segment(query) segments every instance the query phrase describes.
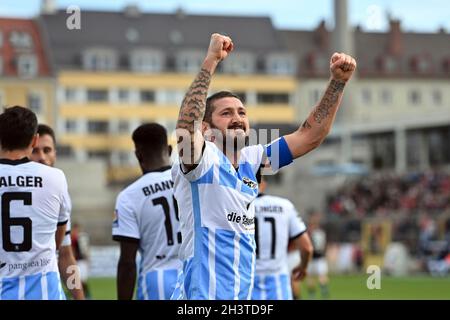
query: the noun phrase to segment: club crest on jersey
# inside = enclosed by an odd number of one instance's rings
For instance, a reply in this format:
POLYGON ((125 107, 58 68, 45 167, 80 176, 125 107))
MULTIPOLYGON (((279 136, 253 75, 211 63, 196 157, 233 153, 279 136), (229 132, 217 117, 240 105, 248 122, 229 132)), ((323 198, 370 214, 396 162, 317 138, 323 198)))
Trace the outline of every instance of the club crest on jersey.
POLYGON ((256 189, 257 187, 257 183, 254 181, 253 181, 246 177, 244 177, 242 181, 243 181, 244 184, 248 186, 248 187, 252 189, 256 189))

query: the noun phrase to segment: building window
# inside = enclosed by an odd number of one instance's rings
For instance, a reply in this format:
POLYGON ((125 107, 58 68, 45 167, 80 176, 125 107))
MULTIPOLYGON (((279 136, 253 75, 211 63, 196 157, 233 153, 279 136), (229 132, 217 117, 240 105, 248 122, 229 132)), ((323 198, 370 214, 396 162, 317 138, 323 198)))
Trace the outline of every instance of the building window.
POLYGON ((108 133, 109 129, 109 123, 106 121, 88 121, 88 132, 94 134, 103 134, 108 133))
POLYGON ((29 93, 27 97, 27 102, 28 106, 34 113, 38 114, 42 113, 43 105, 42 101, 42 97, 40 94, 36 93, 29 93))
POLYGON ((116 53, 112 50, 106 49, 89 49, 84 53, 83 58, 83 65, 85 69, 89 70, 108 71, 117 69, 117 57, 116 53))
POLYGON ((28 33, 20 31, 14 31, 10 33, 10 36, 9 40, 13 47, 16 48, 32 48, 32 44, 33 45, 31 36, 28 33))
POLYGON ((150 103, 155 102, 155 92, 151 90, 141 90, 140 93, 140 99, 142 103, 150 103))
POLYGON ((289 102, 289 94, 285 93, 258 93, 257 96, 257 103, 268 104, 288 104, 289 102))
POLYGON ((77 93, 76 89, 72 88, 65 88, 64 95, 65 93, 65 101, 68 102, 75 102, 77 99, 77 93))
POLYGON ((247 74, 254 73, 256 65, 256 61, 254 56, 249 53, 240 53, 231 56, 224 62, 223 67, 223 71, 226 73, 247 74))
POLYGON ((120 166, 121 165, 125 165, 129 164, 130 160, 130 153, 128 152, 120 151, 118 154, 118 158, 120 166))
POLYGON ((73 150, 71 146, 69 145, 58 145, 56 149, 57 149, 58 158, 59 157, 72 157, 73 155, 73 150))
POLYGON ((89 89, 87 92, 87 100, 90 102, 104 102, 108 101, 108 91, 105 89, 89 89))
POLYGON ((117 94, 118 100, 119 102, 126 103, 130 101, 130 91, 127 89, 119 89, 117 94))
POLYGON ((24 77, 35 77, 38 72, 38 65, 37 60, 35 56, 30 54, 31 55, 20 55, 17 60, 17 71, 19 76, 24 77))
POLYGON ((181 105, 181 103, 183 99, 185 94, 183 91, 177 90, 169 90, 171 89, 162 91, 164 90, 159 91, 159 101, 157 102, 168 104, 172 104, 181 105))
POLYGON ((4 57, 0 56, 0 75, 3 74, 3 58, 4 57))
POLYGON ((128 133, 130 128, 129 122, 125 120, 119 120, 118 125, 118 132, 121 133, 128 133))
POLYGON ((282 75, 294 75, 296 71, 295 60, 292 56, 282 55, 274 55, 268 57, 266 63, 266 67, 267 73, 271 74, 282 75))
POLYGON ((421 103, 421 96, 419 91, 417 90, 411 90, 409 94, 409 102, 413 105, 417 105, 421 103))
POLYGON ((236 94, 244 105, 245 105, 246 101, 247 101, 246 98, 246 93, 244 92, 234 92, 234 94, 236 94))
POLYGON ((97 159, 107 161, 110 159, 110 152, 108 151, 88 151, 88 158, 91 159, 97 159))
POLYGON ((194 73, 198 72, 199 69, 201 65, 203 58, 203 54, 198 52, 191 52, 187 51, 189 52, 182 52, 177 56, 176 61, 176 67, 179 72, 194 73))
POLYGON ((76 133, 77 131, 77 124, 76 120, 66 120, 65 123, 65 132, 68 133, 76 133))
POLYGON ((441 91, 436 89, 432 93, 432 100, 434 105, 437 106, 441 106, 442 104, 442 93, 441 91))
POLYGON ((391 91, 388 89, 382 89, 380 94, 382 103, 384 105, 391 105, 392 103, 392 91, 391 91))
POLYGON ((361 97, 363 105, 364 104, 371 105, 373 100, 372 97, 372 92, 367 88, 363 88, 361 92, 361 97))
POLYGON ((3 33, 0 29, 0 49, 3 45, 3 33))
POLYGON ((160 72, 163 70, 164 60, 164 55, 160 52, 148 50, 140 50, 131 53, 130 60, 131 67, 132 71, 137 72, 150 72, 148 73, 160 72))

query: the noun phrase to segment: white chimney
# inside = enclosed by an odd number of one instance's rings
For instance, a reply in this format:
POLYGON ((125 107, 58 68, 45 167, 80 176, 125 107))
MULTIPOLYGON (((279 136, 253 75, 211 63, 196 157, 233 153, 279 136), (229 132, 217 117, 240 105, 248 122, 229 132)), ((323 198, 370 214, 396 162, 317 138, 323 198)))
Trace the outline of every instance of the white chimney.
POLYGON ((42 0, 41 5, 41 14, 52 14, 56 13, 57 9, 56 4, 56 0, 42 0))

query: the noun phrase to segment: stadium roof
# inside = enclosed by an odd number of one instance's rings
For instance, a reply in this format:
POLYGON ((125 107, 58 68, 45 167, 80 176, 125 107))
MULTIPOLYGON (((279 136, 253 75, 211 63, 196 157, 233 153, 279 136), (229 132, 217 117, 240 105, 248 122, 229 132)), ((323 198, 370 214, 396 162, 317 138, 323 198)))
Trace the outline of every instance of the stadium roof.
MULTIPOLYGON (((442 30, 437 33, 418 33, 402 32, 399 20, 390 22, 391 27, 388 33, 379 33, 363 32, 360 28, 356 28, 354 35, 354 55, 358 62, 359 77, 404 77, 427 78, 450 78, 450 35, 442 30)), ((295 52, 299 60, 299 75, 306 76, 328 77, 328 60, 333 51, 332 44, 332 33, 325 28, 323 21, 314 31, 281 30, 280 33, 290 51, 295 52)))
POLYGON ((53 14, 45 14, 41 16, 41 22, 48 35, 48 43, 52 51, 53 61, 57 67, 70 68, 77 68, 80 64, 80 54, 86 48, 100 46, 115 50, 120 56, 126 55, 131 49, 142 48, 152 48, 162 50, 168 55, 172 55, 181 49, 189 49, 205 51, 209 43, 210 35, 215 32, 226 34, 232 37, 238 51, 248 51, 259 55, 269 52, 275 52, 286 51, 283 44, 269 17, 246 17, 189 15, 182 12, 171 14, 139 13, 127 13, 127 11, 113 12, 87 11, 82 10, 81 15, 81 30, 69 30, 66 26, 66 21, 69 16, 65 11, 59 11, 53 14))

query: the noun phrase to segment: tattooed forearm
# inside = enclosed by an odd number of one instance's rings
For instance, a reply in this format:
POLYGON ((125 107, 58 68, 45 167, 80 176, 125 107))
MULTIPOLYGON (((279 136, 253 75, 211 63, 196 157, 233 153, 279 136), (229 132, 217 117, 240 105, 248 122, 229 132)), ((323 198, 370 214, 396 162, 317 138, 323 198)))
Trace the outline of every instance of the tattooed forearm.
POLYGON ((330 115, 330 109, 336 106, 340 96, 342 93, 345 86, 345 82, 337 80, 331 80, 329 85, 322 99, 319 104, 316 108, 313 113, 314 120, 319 124, 330 115))
POLYGON ((207 94, 211 79, 211 73, 205 69, 201 69, 201 70, 191 85, 188 91, 185 96, 181 106, 177 123, 177 129, 179 128, 187 130, 193 135, 195 129, 194 125, 196 121, 201 121, 204 117, 206 101, 207 94))

